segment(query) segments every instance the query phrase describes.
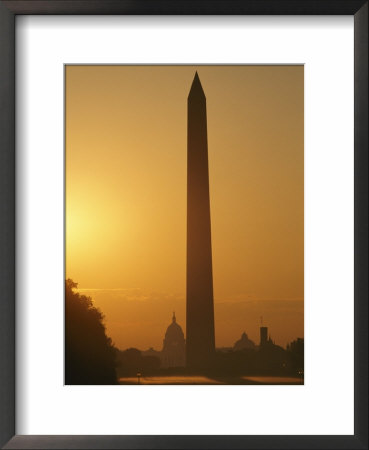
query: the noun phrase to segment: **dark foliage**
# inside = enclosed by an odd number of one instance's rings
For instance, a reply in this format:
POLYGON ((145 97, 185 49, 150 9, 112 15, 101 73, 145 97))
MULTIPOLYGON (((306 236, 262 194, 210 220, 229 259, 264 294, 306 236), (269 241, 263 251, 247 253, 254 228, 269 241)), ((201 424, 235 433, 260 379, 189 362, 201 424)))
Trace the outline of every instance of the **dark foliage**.
POLYGON ((112 344, 111 339, 107 337, 103 320, 103 315, 98 309, 94 307, 91 298, 72 291, 78 285, 68 278, 65 287, 65 383, 74 385, 109 384, 117 384, 115 365, 116 350, 112 344))
POLYGON ((302 345, 292 351, 290 349, 286 350, 279 346, 269 343, 256 349, 245 349, 240 351, 216 352, 212 373, 226 375, 259 375, 282 376, 296 376, 303 371, 303 340, 302 345))
POLYGON ((290 343, 287 347, 287 351, 289 352, 293 366, 297 369, 299 373, 303 373, 304 367, 304 339, 302 338, 297 338, 297 339, 290 343))
POLYGON ((144 376, 152 375, 157 374, 160 366, 160 358, 153 356, 142 356, 141 352, 135 348, 131 348, 124 351, 119 351, 117 356, 118 362, 118 375, 122 377, 127 376, 135 376, 140 373, 144 376))

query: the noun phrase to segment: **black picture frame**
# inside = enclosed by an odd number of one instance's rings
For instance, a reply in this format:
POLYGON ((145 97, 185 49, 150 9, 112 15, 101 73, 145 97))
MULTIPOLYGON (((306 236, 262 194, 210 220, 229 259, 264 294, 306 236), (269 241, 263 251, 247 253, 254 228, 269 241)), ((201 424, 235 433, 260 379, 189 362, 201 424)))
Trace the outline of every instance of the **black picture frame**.
POLYGON ((157 449, 368 449, 368 1, 362 0, 58 0, 26 1, 0 1, 0 445, 8 449, 72 449, 157 449), (354 51, 355 69, 354 112, 355 116, 354 145, 354 188, 355 192, 354 205, 354 316, 355 320, 354 379, 354 435, 344 436, 303 436, 299 435, 281 436, 204 436, 27 436, 15 436, 15 369, 15 298, 16 290, 15 267, 15 227, 16 223, 15 208, 15 19, 19 14, 79 14, 168 15, 174 14, 199 15, 354 15, 354 51))

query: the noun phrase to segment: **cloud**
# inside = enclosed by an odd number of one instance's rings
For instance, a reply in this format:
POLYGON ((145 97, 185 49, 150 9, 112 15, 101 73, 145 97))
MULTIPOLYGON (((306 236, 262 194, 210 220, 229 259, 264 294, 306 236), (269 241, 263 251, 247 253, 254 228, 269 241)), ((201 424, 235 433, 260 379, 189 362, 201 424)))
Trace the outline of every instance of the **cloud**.
POLYGON ((141 302, 145 301, 158 302, 166 302, 171 301, 184 300, 183 295, 172 293, 165 293, 145 291, 139 288, 110 288, 104 289, 86 288, 81 289, 77 289, 77 291, 85 295, 90 295, 94 299, 100 299, 104 298, 105 300, 112 299, 124 301, 137 301, 141 302))

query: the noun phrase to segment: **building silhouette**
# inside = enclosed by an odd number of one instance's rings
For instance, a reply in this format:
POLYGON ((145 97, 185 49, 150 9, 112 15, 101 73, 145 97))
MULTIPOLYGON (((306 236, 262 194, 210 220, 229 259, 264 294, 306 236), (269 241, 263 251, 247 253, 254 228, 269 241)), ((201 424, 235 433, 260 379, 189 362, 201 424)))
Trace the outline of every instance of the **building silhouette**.
POLYGON ((249 339, 247 334, 244 332, 243 332, 240 339, 234 343, 233 350, 236 351, 248 349, 255 349, 256 347, 255 343, 251 340, 249 339))
POLYGON ((268 327, 266 327, 262 326, 261 328, 260 326, 260 348, 267 346, 275 345, 275 344, 270 335, 270 333, 268 337, 268 327))
POLYGON ((175 313, 173 312, 172 322, 167 328, 163 342, 163 347, 162 351, 160 355, 161 363, 162 368, 174 367, 185 367, 185 341, 184 334, 181 327, 177 324, 176 319, 175 313))
POLYGON ((193 369, 207 368, 211 362, 215 353, 214 315, 211 234, 209 185, 206 98, 197 71, 196 73, 188 97, 187 162, 187 269, 186 292, 186 356, 187 366, 193 369))
POLYGON ((262 326, 261 328, 260 326, 260 347, 261 347, 267 344, 268 338, 268 327, 266 327, 262 326))

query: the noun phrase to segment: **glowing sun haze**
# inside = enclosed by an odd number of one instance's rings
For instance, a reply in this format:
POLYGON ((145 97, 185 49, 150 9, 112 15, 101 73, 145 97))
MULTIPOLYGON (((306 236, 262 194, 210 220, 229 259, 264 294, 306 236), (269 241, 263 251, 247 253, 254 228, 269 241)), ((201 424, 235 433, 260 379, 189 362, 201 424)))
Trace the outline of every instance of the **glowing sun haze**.
POLYGON ((160 349, 165 331, 175 309, 178 322, 185 332, 187 115, 187 97, 196 69, 207 97, 209 164, 216 343, 217 347, 233 345, 244 330, 257 344, 261 316, 277 344, 284 345, 297 337, 303 337, 304 255, 304 114, 304 66, 66 66, 66 276, 77 282, 82 292, 91 297, 104 314, 108 333, 119 348, 160 349))

